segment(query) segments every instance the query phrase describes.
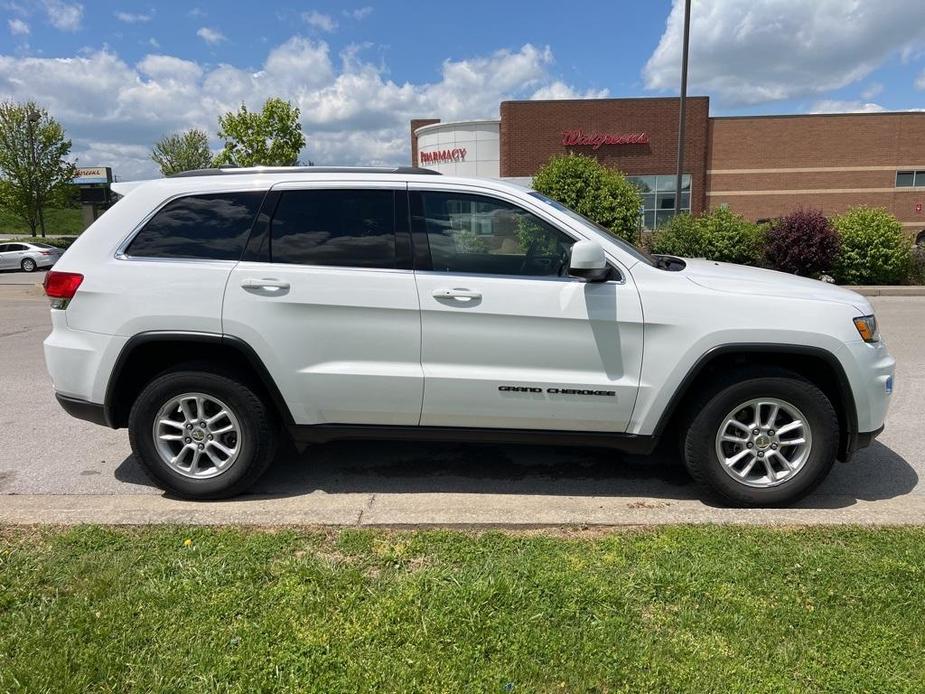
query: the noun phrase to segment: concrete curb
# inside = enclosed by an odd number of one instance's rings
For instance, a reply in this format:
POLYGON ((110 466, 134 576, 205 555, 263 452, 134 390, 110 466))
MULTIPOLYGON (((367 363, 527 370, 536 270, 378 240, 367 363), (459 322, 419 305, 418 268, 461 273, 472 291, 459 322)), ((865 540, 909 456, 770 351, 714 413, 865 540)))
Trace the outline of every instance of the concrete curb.
POLYGON ((717 524, 779 526, 852 525, 865 526, 925 525, 925 495, 908 495, 876 501, 864 501, 849 496, 817 495, 792 509, 737 509, 712 507, 696 499, 675 499, 622 496, 547 496, 522 497, 517 504, 511 504, 509 495, 464 493, 361 493, 329 494, 316 492, 292 497, 246 497, 220 502, 189 502, 153 495, 8 495, 0 497, 0 525, 52 524, 67 525, 90 523, 114 525, 167 524, 198 525, 384 527, 526 528, 571 526, 630 527, 678 524, 717 524))
POLYGON ((882 286, 845 286, 845 288, 857 292, 862 295, 870 297, 885 296, 925 296, 925 285, 884 285, 882 286))

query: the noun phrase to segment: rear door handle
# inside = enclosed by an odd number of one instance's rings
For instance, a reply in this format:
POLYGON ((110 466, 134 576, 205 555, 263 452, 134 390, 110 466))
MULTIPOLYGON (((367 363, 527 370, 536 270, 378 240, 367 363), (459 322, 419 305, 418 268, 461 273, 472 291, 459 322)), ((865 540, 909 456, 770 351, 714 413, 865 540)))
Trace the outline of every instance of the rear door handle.
POLYGON ((460 288, 455 288, 453 289, 437 289, 433 291, 432 296, 437 299, 460 299, 477 300, 482 298, 481 292, 460 288))
POLYGON ((259 279, 253 278, 247 278, 241 281, 241 287, 247 290, 279 291, 288 290, 290 287, 289 282, 284 281, 271 278, 263 278, 259 279))

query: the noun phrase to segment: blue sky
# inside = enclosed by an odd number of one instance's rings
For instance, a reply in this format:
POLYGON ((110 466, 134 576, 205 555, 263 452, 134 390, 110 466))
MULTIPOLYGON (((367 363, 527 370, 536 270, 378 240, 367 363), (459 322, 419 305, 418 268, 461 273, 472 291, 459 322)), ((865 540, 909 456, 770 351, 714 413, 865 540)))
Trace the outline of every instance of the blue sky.
MULTIPOLYGON (((0 99, 36 99, 62 121, 74 141, 74 152, 82 164, 112 164, 124 179, 155 174, 146 152, 160 135, 188 127, 202 127, 214 137, 216 115, 242 103, 257 105, 268 96, 280 95, 299 104, 309 144, 304 156, 320 163, 407 163, 409 118, 435 116, 447 119, 497 116, 497 103, 504 98, 558 98, 652 96, 676 94, 680 52, 680 5, 669 0, 569 4, 564 2, 410 1, 360 0, 356 2, 141 2, 127 0, 0 0, 0 99)), ((925 2, 917 0, 693 0, 691 93, 709 95, 713 115, 921 109, 925 104, 925 2)))
MULTIPOLYGON (((5 6, 36 7, 28 36, 13 37, 8 31, 0 39, 0 53, 25 53, 63 57, 106 45, 132 63, 155 51, 205 63, 225 62, 259 69, 270 46, 278 45, 296 33, 326 41, 337 52, 351 45, 362 45, 365 58, 386 63, 394 80, 424 82, 439 78, 440 65, 446 58, 460 60, 506 47, 516 49, 527 42, 554 47, 560 74, 589 87, 606 86, 630 93, 641 91, 640 69, 661 35, 671 4, 664 0, 628 3, 614 2, 589 3, 571 25, 563 22, 563 2, 502 2, 485 0, 377 2, 318 2, 303 4, 288 2, 180 2, 84 1, 81 29, 61 32, 42 16, 41 3, 21 1, 5 2, 5 6), (223 37, 210 44, 196 34, 202 28, 218 31, 223 37), (311 24, 313 12, 337 25, 329 29, 324 19, 311 24), (587 26, 602 39, 589 41, 587 26)), ((8 18, 20 14, 7 9, 8 18)))

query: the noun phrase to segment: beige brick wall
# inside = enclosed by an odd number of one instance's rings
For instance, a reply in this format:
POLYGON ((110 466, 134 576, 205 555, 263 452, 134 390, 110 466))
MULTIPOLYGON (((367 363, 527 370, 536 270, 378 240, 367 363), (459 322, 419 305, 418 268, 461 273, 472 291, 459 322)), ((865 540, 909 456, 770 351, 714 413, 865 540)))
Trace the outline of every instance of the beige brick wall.
POLYGON ((707 206, 712 209, 724 204, 751 219, 774 217, 801 206, 820 208, 827 214, 837 214, 857 204, 884 207, 897 216, 909 233, 925 230, 925 214, 916 211, 917 204, 925 207, 925 189, 895 188, 895 171, 908 168, 925 169, 925 113, 886 113, 882 114, 856 114, 715 118, 710 120, 707 187, 707 206))

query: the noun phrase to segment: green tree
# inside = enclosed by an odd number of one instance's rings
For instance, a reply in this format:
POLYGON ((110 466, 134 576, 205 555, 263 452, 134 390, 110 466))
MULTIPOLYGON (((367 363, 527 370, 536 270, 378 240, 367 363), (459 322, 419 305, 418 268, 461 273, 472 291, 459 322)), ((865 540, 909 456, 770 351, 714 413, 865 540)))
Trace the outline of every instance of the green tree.
POLYGON ((22 104, 9 101, 0 103, 0 205, 8 212, 24 221, 34 237, 40 228, 43 238, 46 234, 43 211, 50 201, 65 199, 67 195, 65 188, 73 179, 76 172, 76 165, 65 160, 71 149, 71 141, 66 138, 62 126, 43 109, 31 101, 22 104))
POLYGON ((570 208, 604 227, 615 235, 631 242, 636 242, 640 223, 641 197, 636 187, 619 171, 605 167, 593 158, 571 154, 553 156, 536 174, 533 180, 533 187, 538 191, 570 208))
POLYGON ((833 225, 841 238, 841 249, 836 259, 833 275, 839 284, 894 284, 902 282, 909 272, 912 248, 911 240, 904 234, 901 223, 885 209, 860 206, 834 218, 833 225))
POLYGON ((243 104, 237 112, 229 112, 220 117, 218 136, 226 142, 214 161, 215 166, 289 166, 297 164, 299 153, 306 143, 300 124, 300 111, 289 102, 279 98, 269 98, 259 112, 252 112, 243 104))
POLYGON ((151 158, 159 167, 162 175, 167 176, 185 171, 208 168, 212 161, 212 155, 208 146, 208 135, 201 129, 191 129, 186 131, 169 135, 156 142, 152 149, 151 158))

